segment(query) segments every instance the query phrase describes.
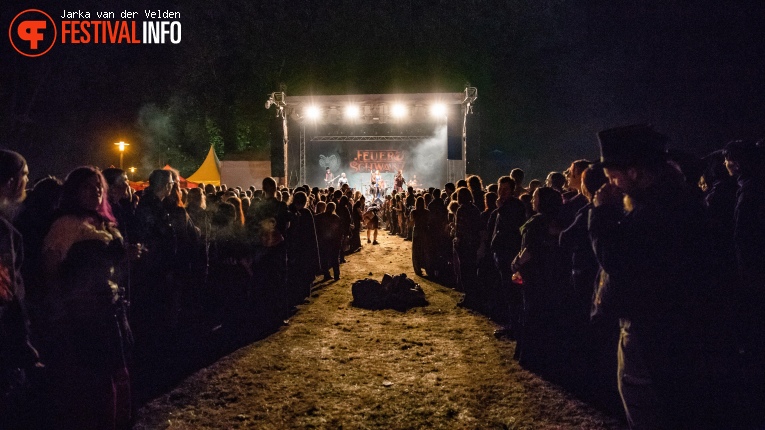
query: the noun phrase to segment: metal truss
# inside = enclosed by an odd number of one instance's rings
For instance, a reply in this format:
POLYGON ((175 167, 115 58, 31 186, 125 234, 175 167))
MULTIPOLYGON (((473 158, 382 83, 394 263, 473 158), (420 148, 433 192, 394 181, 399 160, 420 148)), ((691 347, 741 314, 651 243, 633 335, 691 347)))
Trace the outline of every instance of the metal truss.
POLYGON ((415 141, 428 138, 430 136, 313 136, 310 141, 415 141))
POLYGON ((307 183, 306 178, 306 165, 305 136, 305 126, 301 124, 300 129, 299 154, 299 168, 300 184, 304 184, 307 183))
MULTIPOLYGON (((395 119, 391 123, 390 108, 395 103, 403 103, 409 107, 410 117, 430 123, 432 119, 426 107, 434 101, 452 105, 461 105, 462 127, 461 143, 462 147, 462 160, 447 160, 447 176, 451 183, 467 175, 466 126, 465 116, 472 114, 472 109, 478 96, 476 87, 467 86, 462 93, 429 93, 354 95, 350 98, 362 108, 361 117, 356 120, 356 124, 395 124, 395 119)), ((283 86, 279 92, 269 93, 265 106, 266 110, 275 105, 278 110, 277 117, 284 118, 288 117, 300 121, 299 162, 299 177, 301 183, 306 183, 306 146, 307 134, 305 129, 306 125, 301 110, 306 106, 316 104, 322 106, 323 117, 317 121, 328 124, 342 124, 342 106, 348 103, 349 95, 319 96, 286 96, 283 86)), ((311 136, 310 141, 335 141, 339 142, 350 141, 367 142, 417 141, 429 138, 432 136, 371 136, 363 135, 361 136, 311 136)), ((285 142, 285 176, 288 171, 288 155, 287 146, 290 142, 285 142)), ((418 132, 418 129, 401 130, 398 132, 418 132)))

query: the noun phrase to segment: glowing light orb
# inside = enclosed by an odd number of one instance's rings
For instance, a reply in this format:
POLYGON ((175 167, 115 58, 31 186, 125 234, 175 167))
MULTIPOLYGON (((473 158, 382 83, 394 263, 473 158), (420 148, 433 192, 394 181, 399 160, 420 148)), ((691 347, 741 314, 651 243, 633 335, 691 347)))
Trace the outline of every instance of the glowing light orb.
POLYGON ((406 106, 402 104, 394 104, 391 109, 391 113, 394 118, 401 118, 405 116, 407 112, 406 106))
POLYGON ((358 105, 347 105, 344 110, 345 117, 348 119, 354 119, 359 118, 360 114, 360 110, 358 105))
POLYGON ((321 115, 321 111, 319 107, 314 105, 306 107, 306 108, 304 112, 306 117, 311 120, 315 120, 319 119, 321 115))
POLYGON ((430 111, 431 115, 435 117, 440 117, 445 116, 447 111, 446 109, 446 105, 442 103, 437 103, 432 105, 431 104, 430 111))

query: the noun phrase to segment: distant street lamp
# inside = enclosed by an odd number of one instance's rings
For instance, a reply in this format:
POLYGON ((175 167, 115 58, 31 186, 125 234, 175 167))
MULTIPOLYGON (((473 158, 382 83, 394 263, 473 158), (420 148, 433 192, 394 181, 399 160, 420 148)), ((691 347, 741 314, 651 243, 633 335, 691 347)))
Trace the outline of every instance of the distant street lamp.
POLYGON ((115 143, 119 148, 120 154, 120 169, 123 169, 123 161, 124 151, 126 146, 129 146, 129 144, 122 141, 115 143))
POLYGON ((131 179, 134 180, 135 180, 134 174, 136 170, 136 168, 135 167, 131 167, 127 170, 129 170, 131 174, 131 179))

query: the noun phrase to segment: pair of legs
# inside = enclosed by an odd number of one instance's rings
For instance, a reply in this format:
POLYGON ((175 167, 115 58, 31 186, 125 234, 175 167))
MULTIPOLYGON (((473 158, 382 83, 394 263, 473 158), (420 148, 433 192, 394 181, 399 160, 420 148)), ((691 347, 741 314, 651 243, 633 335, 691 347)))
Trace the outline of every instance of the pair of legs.
MULTIPOLYGON (((335 281, 339 280, 340 274, 339 262, 334 262, 336 263, 330 263, 333 271, 334 279, 335 281)), ((323 273, 324 277, 323 280, 325 281, 331 279, 330 276, 329 268, 323 271, 325 272, 323 273)))
POLYGON ((374 228, 367 228, 367 240, 369 244, 370 242, 370 233, 373 231, 374 244, 378 244, 377 239, 378 230, 375 226, 374 228))

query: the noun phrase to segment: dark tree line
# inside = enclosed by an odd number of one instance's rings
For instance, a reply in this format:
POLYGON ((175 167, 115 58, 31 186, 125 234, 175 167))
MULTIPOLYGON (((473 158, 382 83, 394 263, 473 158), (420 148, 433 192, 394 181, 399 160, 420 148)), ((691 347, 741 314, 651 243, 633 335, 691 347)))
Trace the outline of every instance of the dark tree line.
MULTIPOLYGON (((460 91, 466 83, 478 87, 483 167, 488 169, 491 151, 498 150, 536 176, 573 158, 595 155, 594 130, 626 122, 649 121, 672 135, 673 145, 702 153, 731 138, 764 133, 758 115, 763 110, 765 54, 756 22, 765 14, 765 3, 731 4, 708 1, 687 5, 676 2, 612 2, 511 0, 504 2, 427 0, 387 1, 272 2, 236 0, 214 3, 197 0, 161 5, 151 2, 89 1, 66 4, 43 0, 36 6, 58 17, 63 9, 120 10, 166 9, 181 12, 182 42, 178 45, 128 46, 58 45, 42 58, 22 58, 6 43, 2 43, 0 138, 4 144, 23 152, 40 172, 63 173, 78 164, 115 165, 119 157, 111 143, 120 139, 132 143, 125 162, 148 171, 169 162, 188 175, 198 166, 212 142, 224 159, 242 153, 254 156, 267 153, 269 112, 262 108, 268 93, 282 89, 293 95, 313 94, 460 91)), ((5 3, 0 8, 4 26, 26 5, 5 3)))

